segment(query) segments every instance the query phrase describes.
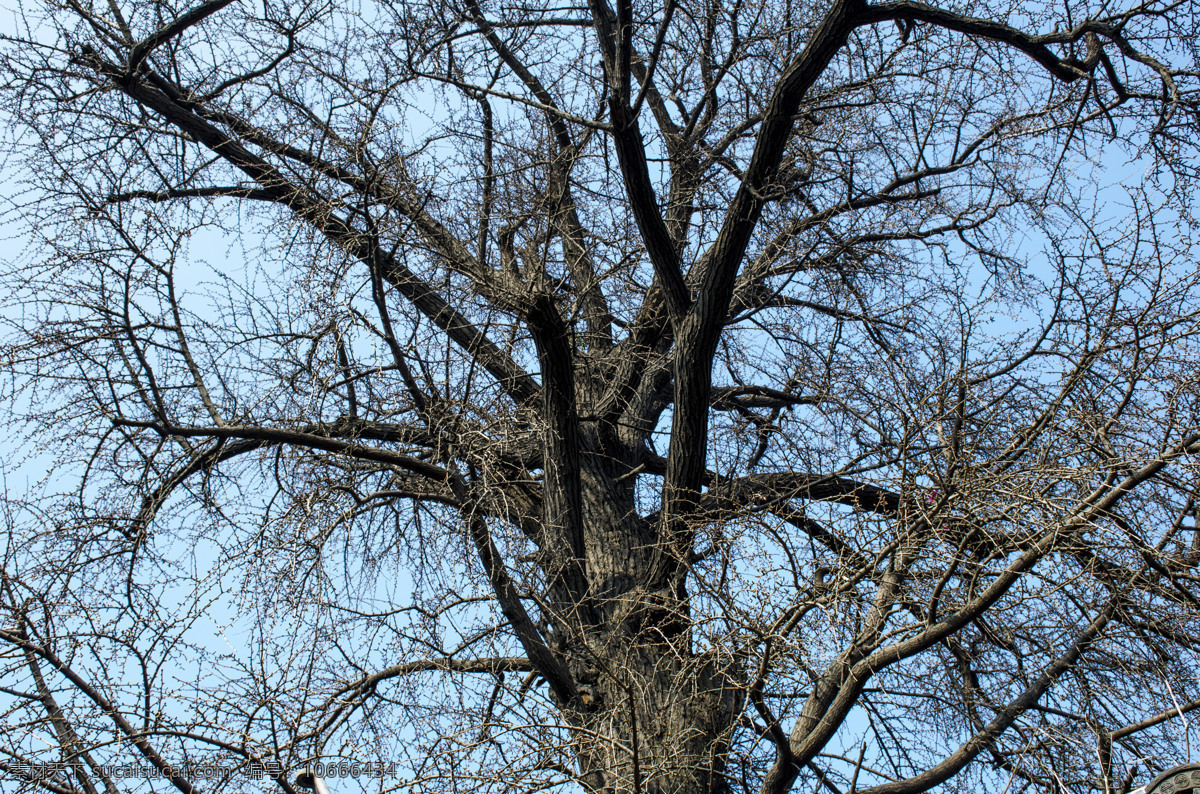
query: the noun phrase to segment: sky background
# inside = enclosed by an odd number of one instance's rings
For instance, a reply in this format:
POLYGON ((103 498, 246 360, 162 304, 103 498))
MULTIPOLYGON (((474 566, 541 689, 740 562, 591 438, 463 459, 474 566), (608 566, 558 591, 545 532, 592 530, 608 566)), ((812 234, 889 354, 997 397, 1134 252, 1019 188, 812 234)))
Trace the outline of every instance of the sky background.
MULTIPOLYGON (((255 633, 275 620, 289 620, 291 615, 267 614, 239 600, 236 571, 213 577, 209 572, 222 567, 223 555, 219 536, 206 543, 184 544, 188 528, 178 525, 180 564, 192 570, 193 583, 184 578, 163 586, 163 606, 169 611, 171 598, 195 600, 197 586, 214 596, 211 606, 184 634, 186 640, 218 656, 228 653, 245 660, 255 633)), ((54 492, 70 487, 45 477, 52 461, 48 454, 21 438, 0 438, 0 478, 10 500, 29 493, 54 492)), ((21 228, 19 182, 23 165, 10 155, 0 163, 0 200, 4 200, 0 238, 9 254, 0 254, 5 263, 20 262, 36 254, 28 233, 21 228)), ((218 271, 236 274, 250 272, 245 247, 212 233, 202 233, 190 240, 191 255, 197 263, 206 262, 218 271)), ((858 757, 866 722, 860 714, 848 722, 833 750, 851 759, 858 757)), ((388 582, 381 579, 377 595, 381 603, 402 601, 410 584, 401 577, 388 582)), ((180 655, 174 675, 183 680, 203 682, 208 672, 180 655)), ((378 786, 368 779, 329 781, 334 794, 376 790, 378 786)), ((1180 763, 1191 761, 1192 728, 1189 720, 1180 721, 1180 763)), ((1115 222, 1122 217, 1124 196, 1115 188, 1103 193, 1115 222)), ((1140 173, 1136 163, 1114 164, 1110 169, 1113 183, 1140 173)), ((996 332, 1004 333, 1006 323, 1015 331, 1023 329, 1023 318, 996 316, 996 332)), ((878 744, 867 734, 864 757, 867 764, 880 761, 878 744)), ((14 13, 9 6, 0 17, 0 32, 10 32, 14 13)), ((17 318, 18 308, 2 302, 0 309, 7 318, 17 318)), ((389 660, 369 654, 363 661, 385 667, 389 660)), ((204 269, 198 266, 194 273, 195 287, 206 278, 204 269)), ((345 570, 346 586, 352 586, 357 571, 345 570)), ((1040 245, 1041 241, 1032 236, 1027 245, 1040 245)), ((193 303, 193 311, 204 312, 193 303)))

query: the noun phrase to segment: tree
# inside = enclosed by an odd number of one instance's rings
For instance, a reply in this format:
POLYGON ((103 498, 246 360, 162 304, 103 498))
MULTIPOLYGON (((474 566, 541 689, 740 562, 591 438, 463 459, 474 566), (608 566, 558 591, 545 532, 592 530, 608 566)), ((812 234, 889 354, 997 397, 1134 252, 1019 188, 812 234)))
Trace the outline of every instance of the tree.
POLYGON ((4 99, 20 189, 9 190, 9 214, 32 242, 5 269, 8 428, 52 473, 36 487, 8 493, 3 599, 5 787, 92 794, 126 786, 111 765, 136 762, 163 775, 153 788, 242 790, 246 779, 203 780, 190 764, 277 762, 272 790, 312 761, 399 762, 399 790, 716 792, 996 790, 1127 791, 1136 776, 1181 760, 1171 745, 1200 701, 1197 488, 1200 277, 1192 244, 1200 66, 1195 8, 1179 0, 1026 4, 900 0, 618 3, 537 7, 472 0, 380 3, 62 1, 21 10, 20 31, 4 37, 4 99), (34 775, 34 761, 63 761, 61 773, 34 775))

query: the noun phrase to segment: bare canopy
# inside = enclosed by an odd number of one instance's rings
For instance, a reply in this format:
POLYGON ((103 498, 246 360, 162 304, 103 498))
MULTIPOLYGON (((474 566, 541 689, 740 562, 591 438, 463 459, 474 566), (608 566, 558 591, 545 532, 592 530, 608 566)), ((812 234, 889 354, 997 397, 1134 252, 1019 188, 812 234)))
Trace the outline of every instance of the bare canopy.
POLYGON ((394 774, 349 784, 382 791, 809 792, 896 794, 937 790, 1120 792, 1179 761, 1200 695, 1200 537, 1196 524, 1200 461, 1200 281, 1193 238, 1200 112, 1200 21, 1185 0, 1062 0, 1059 4, 912 0, 676 0, 531 6, 490 1, 32 0, 0 43, 0 98, 8 118, 7 220, 23 242, 3 259, 3 395, 10 438, 0 605, 0 791, 112 794, 129 786, 113 765, 140 764, 153 791, 295 790, 294 773, 317 762, 395 763, 394 774), (235 771, 226 781, 196 773, 200 761, 235 771))

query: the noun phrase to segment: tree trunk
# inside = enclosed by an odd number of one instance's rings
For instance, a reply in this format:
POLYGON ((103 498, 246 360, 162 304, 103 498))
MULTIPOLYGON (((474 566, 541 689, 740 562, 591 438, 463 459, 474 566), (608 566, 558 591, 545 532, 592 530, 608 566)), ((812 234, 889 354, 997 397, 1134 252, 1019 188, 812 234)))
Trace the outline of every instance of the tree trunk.
POLYGON ((585 454, 581 477, 590 606, 595 625, 582 627, 582 641, 572 642, 564 636, 558 646, 579 686, 583 709, 571 716, 581 774, 591 790, 607 792, 720 792, 728 789, 723 772, 731 736, 744 703, 745 681, 737 660, 729 654, 695 650, 684 566, 669 564, 652 525, 634 509, 633 477, 622 478, 613 469, 630 470, 614 456, 585 454))

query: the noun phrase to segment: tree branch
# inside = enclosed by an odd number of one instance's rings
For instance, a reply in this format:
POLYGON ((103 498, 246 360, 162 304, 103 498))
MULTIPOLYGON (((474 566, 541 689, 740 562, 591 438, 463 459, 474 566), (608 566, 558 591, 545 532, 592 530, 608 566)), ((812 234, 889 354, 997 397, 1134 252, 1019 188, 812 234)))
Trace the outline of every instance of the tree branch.
POLYGON ((136 73, 145 59, 154 49, 183 32, 187 29, 232 3, 235 0, 210 0, 184 13, 173 22, 164 26, 150 36, 134 45, 130 50, 125 69, 126 75, 132 75, 136 73))

